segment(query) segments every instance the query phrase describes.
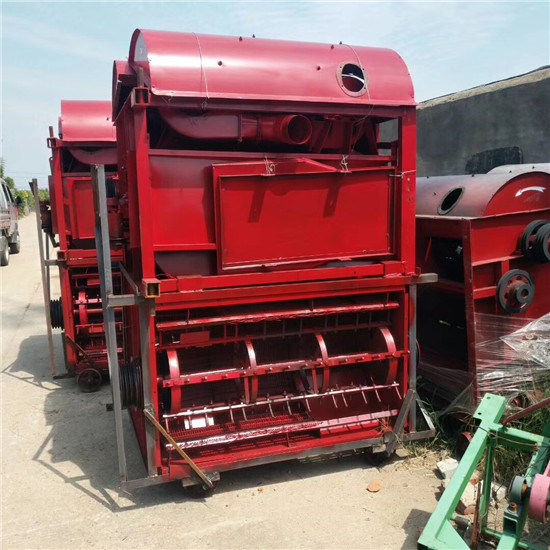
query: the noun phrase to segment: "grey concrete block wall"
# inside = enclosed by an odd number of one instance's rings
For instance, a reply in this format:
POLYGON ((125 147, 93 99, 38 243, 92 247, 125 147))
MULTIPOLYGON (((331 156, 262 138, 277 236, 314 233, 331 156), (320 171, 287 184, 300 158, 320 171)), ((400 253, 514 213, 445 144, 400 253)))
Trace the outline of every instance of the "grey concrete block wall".
POLYGON ((482 152, 503 148, 519 147, 523 155, 523 163, 550 162, 550 68, 543 68, 533 72, 506 80, 427 101, 419 105, 417 114, 418 176, 446 175, 467 173, 466 165, 472 156, 482 152))

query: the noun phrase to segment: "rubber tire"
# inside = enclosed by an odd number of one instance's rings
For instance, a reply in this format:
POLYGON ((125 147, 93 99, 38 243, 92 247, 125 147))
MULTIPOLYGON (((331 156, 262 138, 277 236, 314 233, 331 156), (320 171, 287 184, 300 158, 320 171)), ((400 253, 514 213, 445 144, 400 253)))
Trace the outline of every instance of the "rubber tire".
POLYGON ((7 266, 9 263, 10 253, 10 249, 7 238, 5 236, 1 236, 3 237, 0 237, 0 266, 7 266))
POLYGON ((520 238, 520 247, 523 254, 528 258, 532 260, 534 259, 534 246, 530 248, 529 246, 530 242, 530 238, 544 225, 550 222, 547 220, 534 220, 527 225, 524 230, 520 238))
POLYGON ((548 242, 550 237, 550 223, 547 223, 538 229, 535 235, 535 239, 533 245, 533 257, 537 262, 541 263, 545 263, 550 262, 550 251, 548 242))
POLYGON ((16 230, 15 237, 15 241, 12 237, 12 241, 9 245, 11 255, 12 254, 17 254, 19 253, 21 248, 19 232, 17 231, 16 230))

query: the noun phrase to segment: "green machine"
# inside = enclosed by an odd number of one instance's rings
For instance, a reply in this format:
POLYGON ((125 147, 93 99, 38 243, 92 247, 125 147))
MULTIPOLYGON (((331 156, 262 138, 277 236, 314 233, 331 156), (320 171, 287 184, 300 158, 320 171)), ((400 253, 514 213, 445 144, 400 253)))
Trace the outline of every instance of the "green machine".
POLYGON ((508 426, 511 422, 542 408, 550 406, 550 398, 526 408, 500 422, 506 406, 504 397, 486 393, 473 416, 477 429, 457 469, 418 541, 418 548, 422 550, 455 550, 475 548, 480 540, 498 541, 497 549, 539 548, 521 540, 527 518, 543 523, 550 521, 550 420, 545 426, 541 435, 534 434, 508 426), (493 475, 493 458, 497 445, 503 445, 533 454, 525 475, 515 477, 510 486, 507 504, 504 513, 502 533, 488 527, 488 516, 493 475), (485 453, 485 462, 482 488, 477 500, 475 517, 472 522, 467 522, 471 528, 471 542, 467 543, 453 526, 450 521, 460 521, 455 515, 455 510, 465 489, 485 453))

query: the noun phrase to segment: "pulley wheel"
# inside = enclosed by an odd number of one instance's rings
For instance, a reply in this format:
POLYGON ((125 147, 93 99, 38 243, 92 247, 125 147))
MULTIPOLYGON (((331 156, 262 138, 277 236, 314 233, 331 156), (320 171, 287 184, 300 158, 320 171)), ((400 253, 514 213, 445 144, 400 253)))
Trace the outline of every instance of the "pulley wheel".
POLYGON ((101 372, 94 368, 89 367, 81 371, 77 376, 77 383, 80 390, 84 393, 90 393, 98 391, 100 389, 102 382, 102 376, 101 372))
POLYGON ((120 365, 120 381, 121 403, 123 408, 128 408, 132 406, 139 408, 143 408, 143 395, 141 366, 135 359, 134 361, 120 365))
POLYGON ((520 247, 523 254, 529 259, 534 260, 533 251, 533 245, 535 243, 531 240, 539 229, 546 224, 550 223, 549 220, 534 220, 527 225, 524 230, 520 238, 520 247))
POLYGON ((530 275, 526 271, 515 269, 509 271, 502 276, 497 286, 497 301, 500 307, 505 311, 509 313, 520 313, 526 310, 532 302, 535 294, 535 285, 530 275))
POLYGON ((63 315, 62 304, 61 298, 57 299, 50 300, 50 319, 51 325, 53 329, 59 328, 64 329, 63 315))
POLYGON ((532 250, 533 250, 533 256, 536 261, 540 263, 545 263, 550 262, 550 223, 546 223, 546 224, 539 228, 536 232, 532 250))
POLYGON ((532 484, 529 497, 528 512, 528 516, 533 520, 542 523, 546 523, 550 518, 550 478, 548 475, 536 474, 532 484))

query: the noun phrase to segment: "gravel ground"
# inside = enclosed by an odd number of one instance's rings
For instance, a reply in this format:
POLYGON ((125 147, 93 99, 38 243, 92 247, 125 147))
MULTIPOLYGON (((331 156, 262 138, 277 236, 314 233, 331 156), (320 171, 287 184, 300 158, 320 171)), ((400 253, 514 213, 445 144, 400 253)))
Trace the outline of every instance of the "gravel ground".
MULTIPOLYGON (((440 482, 433 473, 436 458, 398 458, 381 468, 371 467, 361 455, 313 463, 288 462, 224 473, 216 493, 207 500, 190 500, 177 483, 143 489, 131 495, 120 495, 117 486, 117 469, 113 417, 104 406, 111 401, 108 385, 95 394, 80 394, 73 379, 52 380, 50 374, 34 215, 21 220, 22 253, 11 257, 10 266, 1 268, 2 366, 1 388, 2 424, 2 474, 1 547, 5 549, 28 548, 103 548, 107 549, 168 548, 272 549, 309 548, 384 549, 415 548, 418 535, 434 508, 440 482), (365 489, 374 478, 381 481, 381 491, 372 494, 365 489)), ((136 444, 130 445, 131 467, 137 471, 141 466, 136 444)), ((57 369, 63 371, 60 335, 56 334, 57 369)), ((127 437, 133 441, 132 429, 127 425, 127 437)), ((54 279, 51 287, 57 290, 58 282, 54 279)))

